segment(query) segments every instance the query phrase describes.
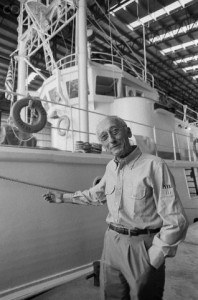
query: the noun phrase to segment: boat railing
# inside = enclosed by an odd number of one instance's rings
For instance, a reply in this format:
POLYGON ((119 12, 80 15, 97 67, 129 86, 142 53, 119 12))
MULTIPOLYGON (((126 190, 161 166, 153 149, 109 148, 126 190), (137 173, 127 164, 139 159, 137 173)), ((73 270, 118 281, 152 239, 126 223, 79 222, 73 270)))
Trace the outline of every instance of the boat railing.
POLYGON ((57 67, 61 70, 77 65, 77 57, 76 53, 72 53, 72 54, 66 56, 62 58, 58 61, 57 62, 57 67))
MULTIPOLYGON (((138 66, 129 61, 124 58, 117 55, 112 55, 108 53, 104 52, 97 52, 96 51, 88 53, 89 61, 105 65, 118 67, 120 69, 138 78, 147 82, 150 86, 154 88, 154 83, 155 84, 153 75, 147 71, 145 73, 145 69, 138 66)), ((165 92, 158 90, 160 96, 159 100, 162 104, 174 107, 178 118, 183 119, 188 119, 189 123, 193 123, 197 122, 198 113, 180 102, 172 97, 171 96, 167 96, 165 92)), ((66 56, 60 59, 57 63, 57 67, 61 70, 78 65, 78 57, 76 53, 71 54, 66 56)))
MULTIPOLYGON (((192 139, 189 134, 181 134, 177 132, 165 130, 161 128, 154 127, 126 119, 125 121, 130 128, 133 134, 132 143, 136 142, 138 144, 142 147, 144 151, 157 155, 165 159, 178 160, 186 160, 191 161, 198 160, 193 150, 193 143, 192 139), (142 132, 142 128, 143 128, 150 132, 148 136, 141 135, 140 132, 142 132), (166 137, 163 141, 162 136, 166 137)), ((89 138, 89 143, 98 143, 96 135, 94 131, 86 132, 77 127, 73 124, 72 117, 77 114, 87 111, 78 107, 74 107, 62 104, 58 104, 63 108, 64 107, 70 110, 70 116, 71 125, 69 129, 66 129, 64 125, 58 127, 53 124, 47 123, 46 127, 41 131, 32 135, 37 139, 37 147, 42 148, 47 148, 51 149, 55 148, 60 149, 57 147, 52 145, 51 138, 51 132, 53 131, 57 132, 57 136, 59 131, 65 132, 64 138, 61 135, 61 139, 64 139, 65 145, 63 150, 62 148, 59 150, 75 151, 75 145, 77 141, 83 141, 83 137, 88 134, 89 138)), ((88 110, 89 119, 99 120, 107 115, 101 113, 88 110)), ((41 101, 46 102, 46 99, 41 101)))
MULTIPOLYGON (((152 87, 154 87, 154 77, 151 73, 147 72, 145 72, 145 69, 134 64, 125 58, 114 55, 104 52, 98 52, 94 51, 89 53, 88 54, 89 62, 91 61, 105 65, 106 64, 119 67, 121 70, 126 72, 140 79, 145 81, 152 87)), ((57 67, 61 70, 74 66, 78 65, 78 57, 76 53, 73 53, 62 58, 58 61, 57 62, 57 67)))

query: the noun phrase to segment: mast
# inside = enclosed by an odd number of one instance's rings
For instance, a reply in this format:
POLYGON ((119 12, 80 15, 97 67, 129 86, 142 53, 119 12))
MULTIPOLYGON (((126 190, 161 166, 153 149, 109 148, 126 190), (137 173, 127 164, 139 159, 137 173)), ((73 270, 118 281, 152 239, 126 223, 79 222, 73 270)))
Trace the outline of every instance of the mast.
POLYGON ((88 101, 88 92, 87 59, 87 27, 86 4, 86 0, 79 0, 78 15, 77 14, 78 18, 77 24, 78 28, 78 45, 77 43, 78 51, 78 66, 79 88, 79 106, 81 110, 80 111, 80 131, 85 132, 80 134, 81 138, 84 142, 89 142, 89 128, 88 101))
MULTIPOLYGON (((19 26, 18 27, 18 57, 17 55, 18 63, 18 72, 17 89, 17 93, 22 94, 17 96, 17 100, 19 100, 24 97, 20 95, 22 95, 26 96, 27 91, 25 83, 27 76, 27 65, 24 59, 27 53, 26 48, 26 35, 23 34, 23 3, 24 2, 20 1, 20 13, 18 17, 19 26)), ((23 120, 26 120, 26 109, 23 109, 21 114, 23 120)))
POLYGON ((146 51, 146 47, 145 32, 145 27, 143 23, 142 27, 143 25, 143 37, 144 51, 144 79, 146 83, 147 81, 147 66, 146 51))

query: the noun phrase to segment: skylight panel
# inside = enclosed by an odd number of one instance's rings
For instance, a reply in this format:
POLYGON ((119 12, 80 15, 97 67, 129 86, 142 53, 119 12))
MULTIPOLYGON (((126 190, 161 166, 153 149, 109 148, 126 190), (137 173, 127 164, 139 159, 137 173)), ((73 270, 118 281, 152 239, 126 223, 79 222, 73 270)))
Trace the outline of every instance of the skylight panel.
POLYGON ((141 22, 144 24, 152 20, 152 18, 153 20, 152 15, 148 15, 146 16, 142 18, 141 17, 141 22))
POLYGON ((144 24, 139 20, 133 22, 134 26, 132 28, 131 25, 128 25, 129 28, 133 30, 134 27, 137 27, 144 24))
POLYGON ((172 11, 180 7, 181 7, 181 3, 178 1, 177 1, 163 8, 168 12, 168 14, 172 11))
POLYGON ((191 0, 179 0, 179 1, 183 6, 183 7, 187 4, 193 1, 191 0))
POLYGON ((168 48, 164 49, 160 51, 161 53, 161 54, 165 55, 170 52, 174 52, 179 50, 181 49, 185 49, 192 46, 197 46, 198 44, 198 39, 194 40, 184 43, 168 48))
POLYGON ((129 24, 128 25, 129 28, 133 30, 141 24, 143 25, 144 24, 152 20, 155 20, 160 17, 165 15, 169 14, 176 9, 183 7, 188 3, 193 1, 195 0, 178 0, 180 1, 176 1, 171 4, 166 6, 161 9, 158 10, 154 12, 149 14, 145 17, 139 19, 138 18, 139 22, 135 21, 129 24), (148 17, 149 15, 149 18, 145 18, 148 17))
POLYGON ((170 37, 173 37, 179 34, 188 32, 190 30, 193 28, 198 28, 198 21, 194 22, 196 23, 192 23, 181 27, 165 33, 154 37, 149 39, 148 41, 151 43, 153 43, 167 39, 170 37))
POLYGON ((176 65, 182 63, 186 63, 190 61, 197 60, 198 60, 198 55, 193 55, 195 56, 186 57, 182 59, 179 59, 172 62, 176 65))
POLYGON ((183 69, 184 72, 190 71, 194 71, 198 69, 198 65, 193 65, 195 66, 191 66, 184 68, 183 69))
POLYGON ((160 9, 157 11, 152 13, 151 15, 153 16, 153 20, 155 20, 164 14, 165 14, 165 12, 163 8, 161 9, 160 9))
POLYGON ((111 9, 110 14, 115 15, 113 14, 121 9, 126 9, 126 5, 127 6, 133 2, 137 2, 139 0, 129 0, 128 2, 122 3, 126 0, 124 0, 119 3, 121 4, 123 4, 117 7, 117 5, 114 5, 111 9))

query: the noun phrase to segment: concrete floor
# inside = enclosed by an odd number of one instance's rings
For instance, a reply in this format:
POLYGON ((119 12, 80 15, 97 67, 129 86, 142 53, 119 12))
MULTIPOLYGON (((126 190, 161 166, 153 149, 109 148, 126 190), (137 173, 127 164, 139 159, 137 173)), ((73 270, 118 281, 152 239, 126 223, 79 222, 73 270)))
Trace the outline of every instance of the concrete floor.
MULTIPOLYGON (((166 280, 164 296, 164 300, 198 300, 198 288, 197 290, 198 277, 198 221, 190 226, 188 231, 187 236, 185 241, 179 245, 178 249, 177 254, 174 258, 167 259, 166 264, 166 280)), ((100 300, 99 288, 94 286, 93 282, 93 278, 86 280, 84 276, 78 279, 65 284, 34 297, 29 298, 28 300, 96 300, 100 300)))

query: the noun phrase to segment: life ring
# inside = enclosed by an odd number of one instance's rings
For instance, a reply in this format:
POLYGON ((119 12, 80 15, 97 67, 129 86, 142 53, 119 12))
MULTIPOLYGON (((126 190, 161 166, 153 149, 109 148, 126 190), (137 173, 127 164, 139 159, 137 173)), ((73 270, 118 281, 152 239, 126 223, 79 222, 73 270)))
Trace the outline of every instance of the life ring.
POLYGON ((57 124, 58 132, 58 133, 60 136, 64 136, 66 135, 66 131, 68 131, 70 127, 70 120, 68 116, 66 115, 64 115, 60 117, 57 124), (64 123, 65 121, 64 128, 61 128, 61 124, 64 120, 64 123))
POLYGON ((198 151, 196 147, 196 143, 198 143, 198 138, 197 138, 193 140, 193 151, 197 158, 198 158, 198 151))
POLYGON ((40 100, 28 98, 23 98, 14 103, 12 107, 11 115, 15 124, 18 128, 20 130, 23 132, 28 133, 35 133, 41 130, 45 127, 47 120, 47 115, 45 110, 42 105, 40 100), (28 107, 30 110, 34 109, 35 114, 34 119, 32 124, 27 123, 22 120, 20 115, 21 111, 24 107, 28 107))

